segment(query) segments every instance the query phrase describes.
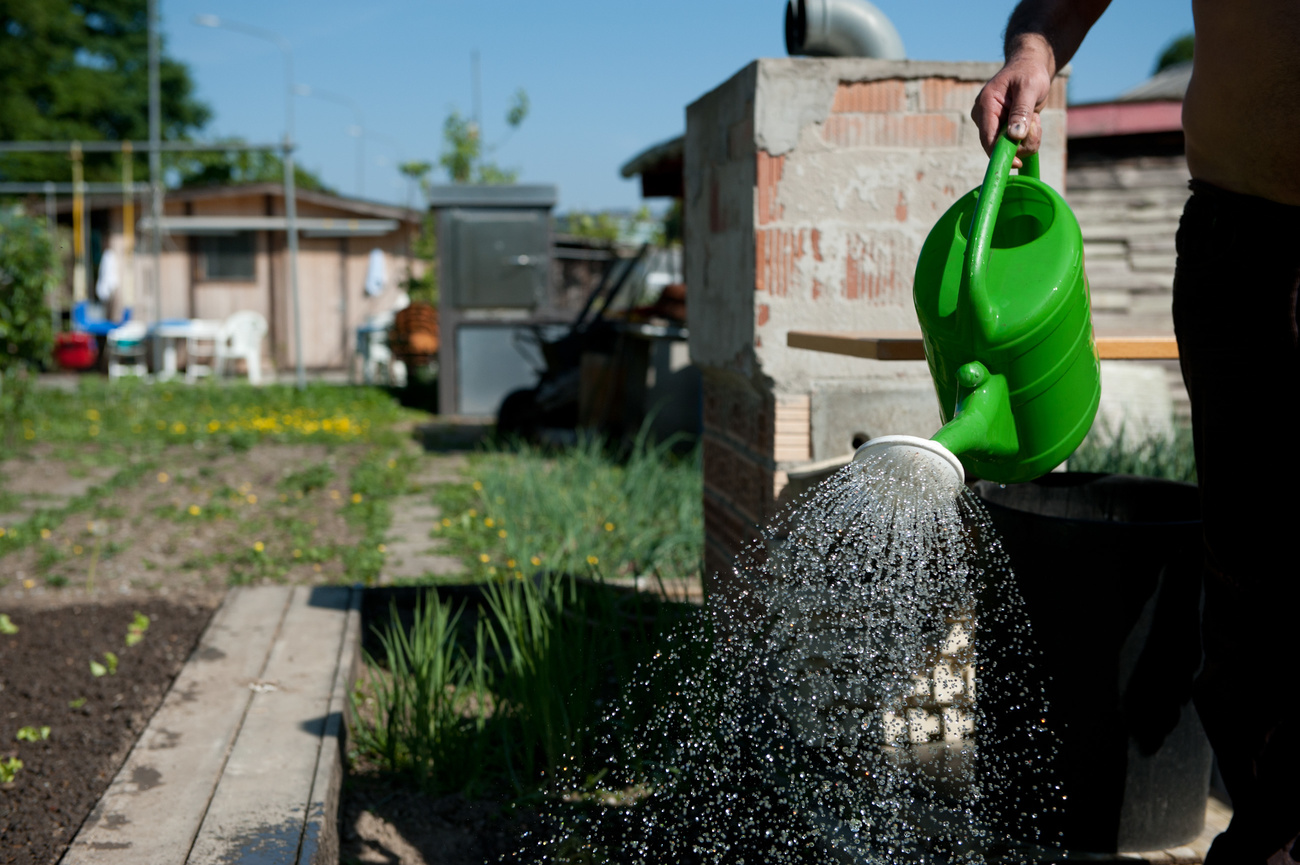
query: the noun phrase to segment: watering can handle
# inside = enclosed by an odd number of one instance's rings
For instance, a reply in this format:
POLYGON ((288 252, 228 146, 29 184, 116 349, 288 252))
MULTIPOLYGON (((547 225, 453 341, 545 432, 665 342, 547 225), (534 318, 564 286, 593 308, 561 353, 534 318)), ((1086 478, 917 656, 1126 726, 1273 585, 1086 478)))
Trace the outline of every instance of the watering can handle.
MULTIPOLYGON (((993 232, 1019 142, 1009 138, 1004 131, 998 138, 993 149, 970 228, 964 272, 969 292, 968 301, 980 329, 987 340, 991 341, 998 324, 998 312, 989 299, 986 280, 986 273, 993 232)), ((1037 152, 1023 159, 1022 174, 1035 179, 1039 178, 1039 158, 1037 152)))

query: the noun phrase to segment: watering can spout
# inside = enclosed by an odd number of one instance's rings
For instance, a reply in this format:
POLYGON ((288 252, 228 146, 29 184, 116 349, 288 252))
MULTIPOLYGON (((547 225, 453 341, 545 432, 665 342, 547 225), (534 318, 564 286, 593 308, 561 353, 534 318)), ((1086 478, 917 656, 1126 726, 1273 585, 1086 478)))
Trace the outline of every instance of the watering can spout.
POLYGON ((960 458, 968 455, 986 459, 1014 457, 1020 449, 1006 376, 991 374, 980 362, 970 362, 959 369, 960 398, 954 417, 934 435, 934 439, 960 458))

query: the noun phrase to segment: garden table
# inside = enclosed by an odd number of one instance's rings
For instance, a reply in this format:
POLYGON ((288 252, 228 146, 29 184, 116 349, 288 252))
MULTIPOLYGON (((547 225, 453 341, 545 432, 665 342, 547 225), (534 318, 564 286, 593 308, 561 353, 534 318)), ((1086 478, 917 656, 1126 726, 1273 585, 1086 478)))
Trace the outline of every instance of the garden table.
POLYGON ((192 339, 215 340, 221 327, 221 322, 212 320, 194 319, 172 319, 159 321, 150 330, 154 348, 154 367, 158 380, 165 381, 175 377, 178 369, 176 344, 180 341, 192 339))

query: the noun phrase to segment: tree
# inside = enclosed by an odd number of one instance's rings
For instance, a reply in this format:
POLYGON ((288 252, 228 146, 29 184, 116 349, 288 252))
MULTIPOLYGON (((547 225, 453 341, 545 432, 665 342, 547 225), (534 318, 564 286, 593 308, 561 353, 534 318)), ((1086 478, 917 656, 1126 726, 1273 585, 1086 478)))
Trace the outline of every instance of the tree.
MULTIPOLYGON (((147 0, 5 0, 0 6, 0 140, 142 140, 148 138, 148 29, 147 0)), ((162 138, 176 141, 203 127, 211 116, 210 108, 195 98, 193 83, 186 65, 164 56, 160 65, 162 138)), ((66 180, 71 174, 66 154, 7 154, 0 162, 0 179, 14 181, 66 180)), ((119 156, 86 158, 86 180, 117 180, 120 176, 119 156)))
MULTIPOLYGON (((504 169, 492 162, 485 159, 485 150, 477 123, 461 115, 458 110, 453 109, 444 122, 443 134, 444 146, 438 162, 446 170, 453 183, 510 184, 517 181, 518 171, 514 169, 504 169)), ((506 116, 506 122, 510 130, 506 139, 487 149, 490 153, 502 146, 527 117, 530 108, 527 93, 521 88, 516 93, 506 116)))
POLYGON ((1194 33, 1188 33, 1178 37, 1168 44, 1159 56, 1157 60, 1154 72, 1158 73, 1172 66, 1191 61, 1193 59, 1194 39, 1194 33))
MULTIPOLYGON (((223 152, 206 152, 182 155, 175 163, 181 174, 181 185, 186 187, 268 182, 281 183, 284 175, 284 163, 280 153, 264 151, 227 151, 223 152)), ((335 194, 335 190, 327 185, 318 175, 295 162, 294 175, 296 188, 335 194)))
POLYGON ((48 360, 53 338, 51 320, 45 297, 48 286, 58 281, 58 256, 42 222, 23 215, 19 209, 0 212, 0 426, 5 432, 5 446, 12 446, 18 419, 22 417, 31 392, 30 371, 48 360))

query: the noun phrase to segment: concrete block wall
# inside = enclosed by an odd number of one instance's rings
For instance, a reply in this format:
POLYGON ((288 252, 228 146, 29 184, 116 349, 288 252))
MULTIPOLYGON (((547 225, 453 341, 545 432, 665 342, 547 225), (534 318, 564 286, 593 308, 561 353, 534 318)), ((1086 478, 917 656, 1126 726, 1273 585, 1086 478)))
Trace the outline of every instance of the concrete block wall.
MULTIPOLYGON (((980 183, 987 163, 969 114, 974 98, 998 64, 801 58, 757 60, 687 108, 685 167, 686 282, 690 287, 690 349, 703 377, 706 573, 726 576, 734 556, 773 514, 789 469, 850 452, 853 435, 932 434, 940 420, 925 362, 880 362, 827 355, 786 347, 789 330, 917 330, 911 295, 916 258, 932 224, 955 199, 980 183)), ((1056 81, 1044 117, 1043 178, 1061 189, 1065 170, 1065 81, 1056 81)))

